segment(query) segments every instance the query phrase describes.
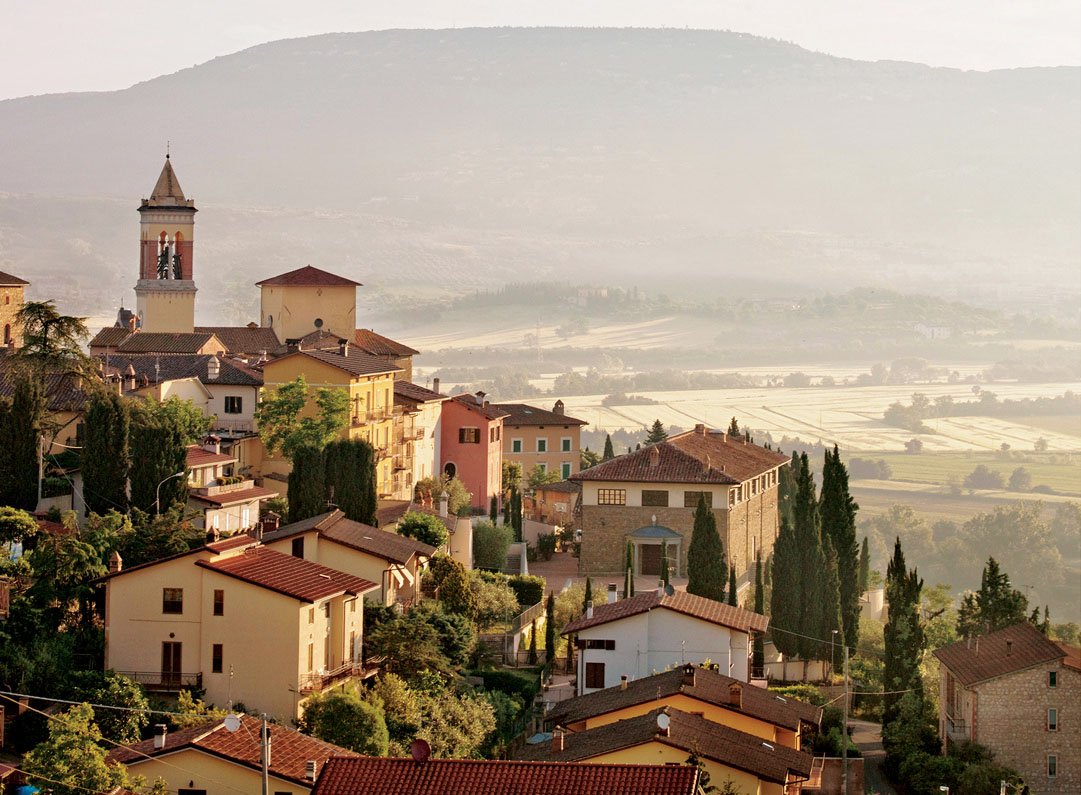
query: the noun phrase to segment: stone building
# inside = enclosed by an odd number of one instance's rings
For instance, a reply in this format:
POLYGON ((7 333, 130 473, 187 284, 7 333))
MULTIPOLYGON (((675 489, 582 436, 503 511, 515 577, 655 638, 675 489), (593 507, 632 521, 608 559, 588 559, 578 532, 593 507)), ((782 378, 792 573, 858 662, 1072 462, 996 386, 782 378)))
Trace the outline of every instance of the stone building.
POLYGON ((1075 793, 1081 791, 1081 649, 1052 641, 1030 624, 1024 622, 998 631, 945 646, 933 652, 940 662, 940 734, 944 750, 961 741, 974 741, 992 750, 997 761, 1019 771, 1033 795, 1045 793, 1075 793))
POLYGON ((19 277, 0 271, 0 326, 3 330, 3 344, 5 348, 12 347, 17 348, 22 346, 22 330, 17 321, 17 315, 24 302, 24 288, 30 284, 19 277))
POLYGON ((590 574, 616 574, 622 571, 626 542, 633 543, 635 575, 659 574, 662 543, 667 539, 673 574, 684 577, 698 499, 704 498, 713 511, 730 565, 735 565, 742 589, 746 584, 757 553, 769 556, 779 528, 778 497, 779 469, 790 461, 787 456, 751 443, 745 436, 710 430, 700 423, 694 430, 613 459, 571 476, 571 480, 580 483, 581 571, 590 574), (674 533, 682 539, 677 545, 674 533))

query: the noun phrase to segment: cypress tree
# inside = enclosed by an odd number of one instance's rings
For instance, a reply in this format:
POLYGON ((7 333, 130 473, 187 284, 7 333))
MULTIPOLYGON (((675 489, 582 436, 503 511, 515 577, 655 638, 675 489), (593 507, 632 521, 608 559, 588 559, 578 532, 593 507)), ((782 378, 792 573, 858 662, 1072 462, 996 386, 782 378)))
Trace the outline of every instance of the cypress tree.
POLYGON ((829 658, 835 669, 841 666, 843 645, 846 641, 843 629, 841 598, 841 589, 836 555, 828 543, 823 544, 825 563, 820 604, 821 611, 815 636, 829 643, 828 648, 821 648, 819 659, 829 658), (838 630, 838 637, 834 640, 833 630, 838 630))
POLYGON ((635 596, 634 587, 633 562, 633 547, 631 542, 627 542, 626 547, 625 562, 624 566, 625 570, 624 598, 629 598, 635 596))
POLYGON ((727 603, 732 606, 738 606, 738 596, 736 570, 734 565, 731 565, 729 573, 729 582, 727 596, 727 603))
POLYGON ((322 451, 313 446, 298 447, 293 457, 293 466, 288 479, 289 522, 296 522, 326 512, 326 489, 324 469, 324 459, 322 451))
POLYGON ((788 466, 783 466, 779 469, 778 482, 778 511, 781 519, 787 519, 791 527, 795 527, 794 505, 797 488, 796 483, 797 476, 800 470, 800 460, 797 453, 793 451, 791 462, 788 466))
POLYGON ((800 456, 793 509, 797 543, 805 573, 800 580, 800 610, 799 631, 801 635, 799 654, 804 659, 829 659, 822 656, 823 649, 818 632, 823 624, 823 571, 826 563, 822 548, 821 528, 814 483, 806 453, 800 456))
MULTIPOLYGON (((374 526, 376 519, 376 478, 374 450, 369 443, 361 439, 353 440, 344 439, 329 442, 323 451, 324 494, 331 493, 335 504, 349 519, 374 526)), ((325 505, 319 512, 326 511, 325 505)))
POLYGON ((859 507, 850 496, 847 470, 840 458, 838 448, 835 444, 832 453, 826 450, 822 479, 822 486, 819 503, 823 535, 832 547, 836 558, 844 641, 853 650, 858 640, 860 607, 859 602, 861 591, 859 585, 859 549, 856 539, 856 513, 859 507))
POLYGON ((603 452, 602 461, 607 461, 612 459, 615 457, 614 450, 610 434, 606 434, 606 437, 603 452))
POLYGON ((667 541, 662 541, 661 549, 660 582, 666 586, 670 584, 670 578, 667 541))
POLYGON ((36 510, 38 491, 38 461, 42 425, 46 404, 40 381, 34 378, 28 373, 16 372, 12 374, 14 381, 12 399, 0 398, 0 469, 0 504, 31 511, 36 510))
POLYGON ((772 588, 770 604, 770 620, 771 636, 777 650, 790 657, 799 654, 799 640, 798 635, 801 631, 801 609, 802 579, 804 572, 804 565, 795 531, 787 519, 782 517, 780 528, 774 547, 772 558, 772 588))
POLYGON ((538 661, 537 648, 537 642, 536 619, 531 620, 531 631, 530 642, 528 652, 528 665, 536 665, 538 661))
POLYGON ((513 525, 511 517, 511 511, 513 503, 513 490, 510 495, 505 498, 503 505, 503 523, 504 525, 513 529, 513 525))
POLYGON ((862 543, 859 562, 859 587, 861 595, 867 592, 869 585, 869 544, 867 536, 865 536, 862 543))
POLYGON ((727 432, 728 436, 740 436, 740 428, 737 419, 734 415, 731 419, 727 432))
POLYGON ((498 501, 497 496, 493 494, 490 500, 489 518, 492 524, 497 524, 498 512, 498 501))
POLYGON ((179 472, 187 472, 187 450, 183 430, 174 422, 168 422, 167 417, 151 417, 145 412, 139 412, 133 416, 129 432, 131 456, 133 463, 130 473, 131 506, 152 514, 160 494, 159 513, 165 513, 174 506, 186 504, 189 486, 186 477, 171 477, 179 472))
POLYGON ((515 541, 520 543, 523 539, 522 532, 523 521, 522 510, 522 496, 516 487, 512 493, 512 507, 511 518, 515 541))
POLYGON ((546 664, 551 665, 555 659, 555 646, 556 642, 554 609, 555 605, 554 592, 549 591, 545 609, 546 617, 545 636, 546 664))
POLYGON ((724 602, 725 580, 727 567, 724 548, 717 531, 715 516, 706 504, 704 497, 700 497, 695 513, 693 532, 688 551, 688 577, 687 592, 693 594, 724 602))
POLYGON ((925 634, 920 622, 919 604, 923 582, 919 577, 916 569, 908 570, 899 537, 897 537, 892 559, 888 565, 886 578, 887 620, 884 630, 884 663, 883 684, 884 694, 883 727, 892 723, 898 716, 902 692, 912 690, 919 699, 923 697, 922 684, 919 669, 925 646, 925 634))
MULTIPOLYGON (((765 615, 765 599, 761 553, 759 552, 756 557, 755 570, 755 590, 754 611, 760 615, 765 615)), ((752 649, 752 675, 763 676, 764 662, 764 641, 762 633, 754 633, 752 649)))
POLYGON ((88 402, 84 422, 85 428, 82 464, 84 499, 88 513, 104 514, 110 510, 126 511, 128 507, 127 491, 130 463, 130 417, 128 406, 118 394, 103 389, 95 393, 88 402))
POLYGON ((582 608, 584 613, 587 608, 591 603, 593 598, 591 578, 587 576, 582 608))

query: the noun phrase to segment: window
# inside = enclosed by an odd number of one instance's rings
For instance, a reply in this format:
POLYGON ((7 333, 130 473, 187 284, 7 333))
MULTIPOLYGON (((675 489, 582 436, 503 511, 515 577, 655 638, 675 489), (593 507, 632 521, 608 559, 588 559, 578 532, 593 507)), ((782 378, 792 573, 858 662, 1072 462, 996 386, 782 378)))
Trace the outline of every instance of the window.
POLYGON ((731 487, 728 491, 728 501, 729 507, 733 507, 736 503, 738 498, 738 491, 731 487))
POLYGON ((626 505, 626 489, 598 489, 598 505, 626 505))
POLYGON ((1059 727, 1057 717, 1057 708, 1048 708, 1047 713, 1047 731, 1058 731, 1059 727))
POLYGON ((356 597, 348 600, 349 610, 350 613, 356 613, 356 605, 357 601, 356 597))
POLYGON ((212 673, 222 673, 223 669, 223 644, 217 643, 212 645, 212 673))
POLYGON ((572 439, 569 437, 562 437, 561 440, 561 452, 570 452, 572 449, 572 439))
POLYGON ((588 639, 583 641, 582 647, 586 649, 601 650, 615 650, 615 645, 614 640, 610 639, 588 639))
POLYGON ((511 453, 521 453, 523 448, 523 439, 517 438, 512 440, 511 453))
POLYGON ((585 673, 585 688, 605 688, 605 663, 587 662, 585 673))
POLYGON ((224 590, 220 589, 215 589, 213 593, 213 616, 224 616, 224 590))
POLYGON ((489 443, 494 443, 497 439, 496 428, 492 426, 489 430, 489 443))
POLYGON ((304 540, 303 536, 298 538, 294 538, 291 543, 291 554, 293 557, 302 558, 304 557, 304 540))
POLYGON ((347 658, 350 662, 355 661, 356 639, 356 632, 351 630, 349 634, 348 653, 347 658))
POLYGON ((1047 775, 1049 778, 1053 778, 1057 777, 1057 755, 1047 755, 1047 775))
POLYGON ((1057 671, 1048 671, 1048 688, 1057 688, 1057 671))
POLYGON ((668 507, 669 503, 669 492, 666 490, 643 490, 641 505, 648 507, 668 507))
POLYGON ((537 438, 537 453, 545 453, 548 451, 547 446, 547 438, 537 438))
POLYGON ((163 588, 162 607, 163 614, 183 614, 183 588, 163 588))
POLYGON ((309 642, 307 649, 307 667, 308 673, 312 671, 314 667, 314 643, 309 642))
POLYGON ((712 492, 700 491, 684 491, 684 508, 697 508, 700 499, 704 499, 707 507, 712 509, 712 492))
POLYGON ((565 480, 571 476, 572 472, 572 464, 568 462, 561 463, 561 477, 565 480))
POLYGON ((464 427, 459 429, 459 443, 464 444, 480 444, 480 429, 475 427, 464 427))
POLYGON ((308 613, 308 624, 314 624, 315 618, 315 607, 310 607, 308 613))
POLYGON ((224 396, 224 412, 228 414, 238 414, 242 413, 243 398, 240 396, 224 396))

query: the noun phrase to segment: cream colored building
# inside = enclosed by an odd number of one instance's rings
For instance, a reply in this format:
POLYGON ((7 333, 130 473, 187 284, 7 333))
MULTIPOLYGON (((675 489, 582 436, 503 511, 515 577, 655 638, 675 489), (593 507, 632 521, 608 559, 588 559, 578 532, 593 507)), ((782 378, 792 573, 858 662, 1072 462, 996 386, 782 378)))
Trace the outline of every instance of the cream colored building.
POLYGON ((287 721, 299 716, 308 695, 361 672, 364 595, 379 590, 377 583, 264 547, 246 535, 239 535, 158 561, 110 572, 105 579, 105 667, 131 677, 151 691, 171 693, 183 687, 205 688, 207 702, 220 706, 242 701, 248 708, 287 721))
POLYGON ((328 331, 350 340, 356 328, 356 289, 361 283, 309 266, 305 267, 258 282, 260 289, 260 324, 274 330, 278 338, 283 341, 302 338, 314 331, 328 331))
POLYGON ((406 380, 396 380, 394 384, 395 408, 401 411, 395 413, 395 432, 394 493, 396 499, 413 500, 414 485, 419 481, 439 474, 442 404, 450 398, 406 380))
POLYGON ((222 452, 220 439, 211 436, 204 447, 196 445, 188 447, 187 459, 189 494, 188 506, 197 512, 192 524, 216 535, 230 535, 248 530, 259 523, 262 503, 277 495, 274 491, 258 486, 248 477, 235 474, 238 461, 234 455, 222 452))
POLYGON ((492 404, 493 408, 503 411, 507 414, 503 421, 503 461, 520 463, 524 479, 537 466, 565 481, 580 470, 581 452, 581 429, 587 422, 565 415, 563 401, 557 400, 552 409, 548 410, 526 404, 492 404))

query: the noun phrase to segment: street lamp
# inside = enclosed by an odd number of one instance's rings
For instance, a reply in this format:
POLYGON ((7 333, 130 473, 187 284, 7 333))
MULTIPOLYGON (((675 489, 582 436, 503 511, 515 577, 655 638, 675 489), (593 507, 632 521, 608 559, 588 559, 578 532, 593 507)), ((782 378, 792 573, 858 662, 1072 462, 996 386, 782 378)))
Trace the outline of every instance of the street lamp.
POLYGON ((945 785, 940 785, 939 788, 940 791, 946 793, 946 795, 949 795, 949 787, 945 785))
POLYGON ((185 471, 180 471, 165 478, 158 484, 156 488, 155 511, 155 515, 160 515, 160 487, 166 482, 172 479, 185 476, 185 471))

